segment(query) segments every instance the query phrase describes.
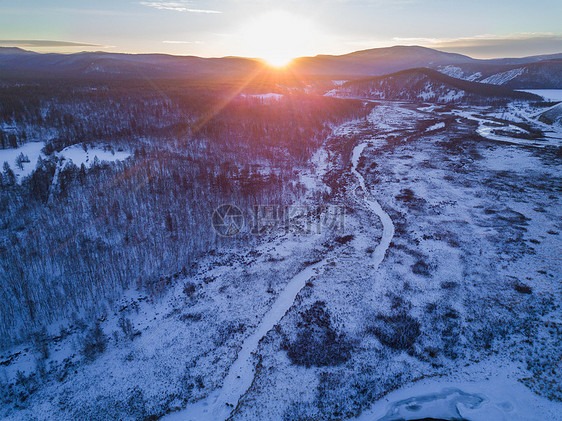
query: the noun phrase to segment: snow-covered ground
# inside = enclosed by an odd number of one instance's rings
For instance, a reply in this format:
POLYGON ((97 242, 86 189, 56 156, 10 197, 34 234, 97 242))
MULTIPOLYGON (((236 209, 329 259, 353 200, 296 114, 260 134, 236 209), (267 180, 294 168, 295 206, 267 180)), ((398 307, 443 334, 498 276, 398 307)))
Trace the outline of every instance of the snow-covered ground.
POLYGON ((43 142, 29 142, 15 149, 0 149, 0 165, 7 161, 17 178, 19 183, 25 177, 29 176, 36 168, 38 159, 41 155, 41 151, 46 144, 43 142), (22 154, 28 158, 28 162, 22 162, 22 169, 17 164, 17 158, 22 154))
POLYGON ((254 379, 255 373, 255 359, 254 354, 258 347, 259 343, 267 334, 283 317, 293 304, 296 297, 308 280, 326 265, 329 261, 325 259, 317 263, 307 267, 291 279, 277 297, 268 311, 262 318, 255 330, 245 339, 235 361, 230 367, 220 389, 214 392, 206 399, 189 406, 183 411, 169 415, 165 419, 169 421, 197 421, 206 419, 220 421, 228 419, 233 409, 237 406, 240 399, 250 387, 254 379))
MULTIPOLYGON (((361 393, 376 393, 389 378, 431 377, 421 389, 399 388, 400 394, 378 404, 361 419, 380 419, 391 409, 386 403, 411 398, 410 405, 393 405, 407 409, 424 408, 407 419, 429 417, 453 419, 453 409, 459 408, 469 419, 523 419, 530 414, 538 414, 533 419, 555 419, 561 408, 560 404, 538 396, 528 388, 535 381, 520 382, 536 375, 528 371, 526 359, 533 360, 546 351, 528 350, 520 339, 497 339, 487 352, 468 332, 500 328, 494 318, 502 318, 504 309, 487 303, 490 299, 527 306, 505 280, 510 274, 529 273, 527 279, 537 290, 558 294, 550 275, 557 272, 547 249, 558 241, 555 219, 556 200, 548 198, 548 187, 537 196, 537 192, 519 193, 516 186, 507 193, 480 183, 506 171, 517 180, 523 176, 531 179, 552 179, 556 171, 539 152, 505 144, 463 142, 459 139, 449 140, 462 125, 456 124, 448 133, 428 134, 422 142, 414 133, 407 141, 397 142, 391 158, 385 146, 385 138, 390 141, 413 125, 410 120, 425 118, 406 107, 391 103, 381 105, 369 120, 373 125, 370 131, 350 127, 340 130, 341 136, 369 138, 367 146, 360 142, 351 159, 370 151, 358 171, 366 177, 366 183, 400 224, 389 258, 383 262, 377 274, 359 268, 369 260, 361 257, 369 222, 364 220, 348 228, 358 236, 349 257, 341 257, 332 274, 323 276, 324 282, 317 280, 300 308, 316 300, 326 300, 349 331, 361 332, 361 319, 375 309, 388 312, 394 303, 384 304, 390 294, 401 308, 409 308, 424 319, 434 308, 450 309, 450 316, 434 316, 446 324, 462 320, 463 327, 452 336, 451 346, 467 350, 437 357, 439 368, 431 369, 404 352, 387 353, 376 340, 372 342, 363 337, 361 350, 345 367, 316 370, 321 377, 314 397, 300 392, 301 388, 283 383, 290 366, 278 353, 273 339, 261 351, 263 370, 237 413, 237 419, 258 419, 267 409, 270 419, 290 419, 295 414, 321 419, 340 417, 357 409, 353 402, 361 399, 361 393), (536 253, 551 262, 541 269, 541 260, 529 254, 519 262, 519 253, 505 249, 516 239, 498 240, 512 235, 510 226, 494 222, 514 217, 520 213, 532 219, 528 233, 530 239, 541 238, 535 243, 536 253), (423 275, 412 276, 411 271, 421 258, 429 261, 423 275), (472 395, 478 395, 481 401, 471 409, 466 407, 473 399, 472 395), (506 373, 509 367, 509 379, 494 380, 499 372, 506 373), (535 203, 520 207, 516 203, 530 198, 535 203), (548 210, 533 210, 537 203, 544 203, 548 210), (455 387, 461 391, 443 393, 448 387, 455 387), (537 270, 544 272, 539 279, 531 275, 537 270), (414 193, 399 199, 408 188, 414 193), (287 409, 285 401, 298 401, 287 409), (469 314, 481 314, 474 321, 469 314), (271 397, 278 393, 280 403, 271 397), (315 413, 315 404, 323 408, 315 413)), ((450 329, 424 332, 424 341, 435 344, 448 338, 450 329)), ((442 345, 432 345, 427 349, 446 349, 442 345)), ((533 181, 524 184, 526 190, 533 181)))
POLYGON ((511 70, 495 74, 484 79, 479 82, 484 83, 498 85, 502 85, 508 82, 518 76, 524 73, 525 69, 523 68, 517 68, 511 70))
MULTIPOLYGON (((7 161, 16 176, 18 183, 24 178, 32 174, 36 168, 38 159, 47 157, 41 151, 45 146, 45 142, 29 142, 17 148, 7 149, 0 149, 0 165, 7 161), (17 164, 17 159, 21 155, 28 159, 21 163, 21 169, 17 164)), ((88 168, 92 166, 95 162, 107 162, 122 161, 130 157, 130 153, 125 151, 114 151, 99 147, 87 147, 86 149, 80 144, 67 147, 55 155, 61 159, 61 165, 64 166, 67 162, 72 162, 79 167, 83 164, 88 168)))
MULTIPOLYGON (((333 232, 298 236, 272 235, 253 248, 242 246, 223 249, 200 260, 196 273, 174 277, 174 288, 162 297, 150 297, 132 290, 118 303, 109 304, 101 326, 110 337, 107 351, 92 362, 85 362, 79 354, 81 333, 77 326, 55 344, 47 363, 51 373, 22 407, 2 408, 0 416, 9 419, 142 419, 150 415, 181 420, 229 419, 236 420, 358 419, 364 420, 437 418, 557 420, 562 412, 559 357, 562 340, 560 266, 560 172, 559 146, 548 140, 546 148, 531 148, 524 144, 490 141, 474 135, 483 127, 499 127, 523 134, 505 109, 467 107, 454 109, 378 100, 369 118, 339 125, 317 154, 303 183, 320 191, 339 190, 331 200, 346 207, 345 236, 335 238, 333 232), (302 328, 304 316, 317 303, 323 303, 328 317, 309 331, 311 335, 331 323, 333 336, 352 349, 339 360, 306 366, 292 360, 286 346, 302 328), (123 338, 117 323, 125 315, 141 333, 132 340, 123 338)), ((13 379, 17 370, 34 370, 34 353, 19 346, 0 368, 0 379, 13 379)), ((85 163, 80 151, 72 151, 68 158, 85 163)))
POLYGON ((425 128, 425 132, 429 132, 445 128, 445 124, 444 122, 440 122, 431 126, 426 129, 425 128))
POLYGON ((325 192, 329 190, 322 181, 322 178, 325 174, 329 166, 328 155, 325 149, 319 148, 312 157, 310 161, 310 168, 302 170, 299 174, 300 182, 305 185, 310 195, 319 192, 325 192))
POLYGON ((242 97, 251 98, 263 101, 265 103, 279 101, 285 96, 283 94, 273 93, 266 93, 264 94, 242 94, 242 97))
POLYGON ((122 161, 130 157, 130 153, 126 151, 114 151, 99 147, 85 147, 81 144, 76 144, 63 149, 58 155, 62 160, 67 162, 72 161, 75 165, 79 167, 83 164, 88 168, 92 166, 96 160, 100 163, 103 162, 107 162, 122 161))
POLYGON ((438 69, 440 72, 454 78, 462 79, 470 81, 475 81, 481 78, 482 76, 481 72, 477 72, 470 74, 465 74, 463 70, 460 67, 452 65, 448 65, 446 66, 440 66, 438 69))
MULTIPOLYGON (((508 143, 521 145, 538 148, 550 147, 553 146, 557 147, 562 146, 562 138, 557 134, 548 136, 535 140, 522 137, 517 137, 514 135, 531 135, 527 130, 509 122, 499 122, 492 118, 488 118, 482 115, 481 111, 475 112, 470 110, 470 106, 468 109, 456 109, 452 111, 453 115, 468 119, 473 121, 478 122, 478 126, 477 133, 483 137, 491 140, 508 143)), ((538 122, 533 122, 538 126, 546 126, 538 122)))

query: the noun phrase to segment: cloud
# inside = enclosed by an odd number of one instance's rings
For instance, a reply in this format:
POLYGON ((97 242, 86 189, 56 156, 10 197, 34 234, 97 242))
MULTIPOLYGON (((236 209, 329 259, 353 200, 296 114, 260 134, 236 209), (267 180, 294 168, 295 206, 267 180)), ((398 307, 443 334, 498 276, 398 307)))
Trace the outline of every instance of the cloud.
POLYGON ((203 44, 203 42, 201 41, 182 41, 168 40, 164 40, 166 41, 161 41, 165 44, 203 44))
POLYGON ((97 44, 86 43, 78 42, 65 41, 47 40, 0 40, 0 46, 21 47, 96 47, 107 48, 108 46, 97 44))
POLYGON ((223 13, 219 11, 203 9, 194 8, 190 6, 190 2, 182 0, 177 1, 143 1, 139 4, 146 6, 155 8, 159 10, 170 10, 174 11, 191 13, 212 14, 218 14, 223 13))
POLYGON ((438 49, 443 51, 461 53, 480 58, 490 58, 512 56, 516 57, 521 56, 558 53, 562 52, 562 35, 550 33, 522 33, 500 36, 487 34, 470 37, 464 37, 452 39, 426 38, 394 38, 393 41, 397 43, 416 44, 438 49))

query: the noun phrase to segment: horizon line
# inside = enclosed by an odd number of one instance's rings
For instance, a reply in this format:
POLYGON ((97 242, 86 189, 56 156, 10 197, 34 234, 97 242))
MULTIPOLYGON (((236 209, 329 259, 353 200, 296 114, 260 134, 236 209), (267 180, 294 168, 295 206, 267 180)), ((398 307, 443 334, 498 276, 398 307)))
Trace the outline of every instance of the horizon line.
MULTIPOLYGON (((22 51, 45 55, 50 54, 70 55, 88 53, 99 53, 117 55, 131 55, 135 56, 150 55, 159 55, 173 57, 191 57, 207 59, 222 59, 231 58, 264 61, 264 58, 238 55, 210 56, 206 56, 193 54, 177 54, 165 52, 138 52, 116 51, 94 50, 83 50, 71 52, 64 52, 50 51, 46 52, 38 51, 20 46, 15 44, 37 43, 37 47, 42 48, 40 43, 44 43, 48 42, 55 43, 59 47, 75 47, 98 46, 104 48, 113 48, 113 46, 106 46, 99 44, 83 43, 79 42, 63 41, 35 40, 0 40, 0 49, 17 49, 22 51), (11 42, 15 45, 3 45, 11 42)), ((455 54, 481 61, 504 59, 518 59, 562 54, 562 51, 550 53, 543 53, 519 56, 501 56, 490 58, 480 58, 465 54, 453 51, 445 51, 441 49, 417 44, 395 44, 384 47, 378 47, 355 50, 339 54, 319 53, 315 55, 306 55, 295 57, 291 60, 296 60, 306 58, 329 57, 339 57, 357 53, 401 47, 413 47, 436 51, 445 54, 455 54)))

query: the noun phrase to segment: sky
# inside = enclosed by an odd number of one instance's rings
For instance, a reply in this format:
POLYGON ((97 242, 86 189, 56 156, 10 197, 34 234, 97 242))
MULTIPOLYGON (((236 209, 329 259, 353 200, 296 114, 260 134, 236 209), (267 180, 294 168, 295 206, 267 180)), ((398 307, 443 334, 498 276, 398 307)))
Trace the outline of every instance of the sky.
POLYGON ((78 0, 0 0, 0 46, 16 46, 41 52, 101 51, 139 53, 164 53, 185 55, 262 57, 280 63, 291 57, 321 54, 341 54, 364 49, 400 45, 422 45, 446 51, 458 52, 479 58, 510 57, 562 52, 562 1, 558 0, 393 0, 322 0, 109 0, 86 1, 78 0))

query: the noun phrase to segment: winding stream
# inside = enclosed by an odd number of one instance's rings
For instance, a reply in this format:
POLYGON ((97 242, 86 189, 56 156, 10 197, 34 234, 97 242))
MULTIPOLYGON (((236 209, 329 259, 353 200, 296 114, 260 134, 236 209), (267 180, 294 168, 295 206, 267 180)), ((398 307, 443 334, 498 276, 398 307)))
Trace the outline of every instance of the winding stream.
POLYGON ((381 240, 377 246, 372 256, 375 271, 383 261, 392 239, 394 235, 395 229, 394 225, 389 215, 383 210, 378 201, 373 198, 367 189, 364 177, 360 173, 357 169, 361 155, 368 143, 364 142, 354 148, 352 156, 352 171, 358 180, 359 184, 363 191, 365 196, 364 199, 369 209, 375 213, 379 218, 383 226, 383 232, 381 240))

